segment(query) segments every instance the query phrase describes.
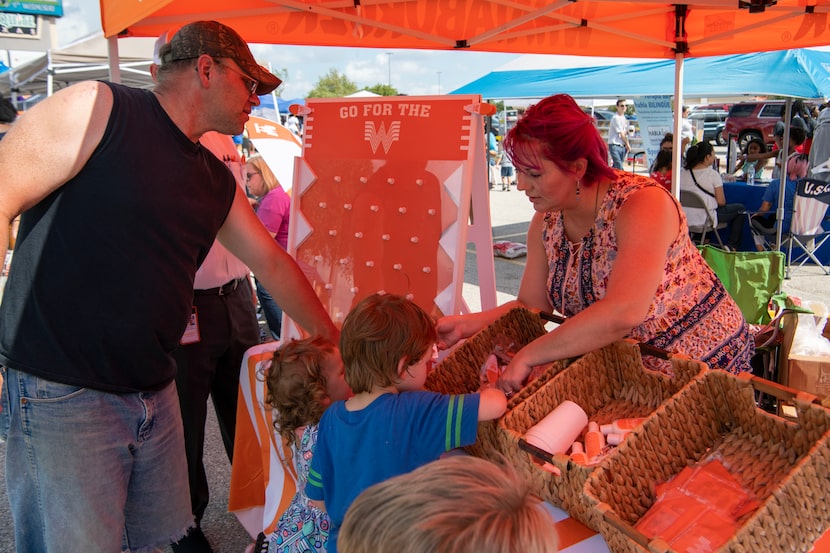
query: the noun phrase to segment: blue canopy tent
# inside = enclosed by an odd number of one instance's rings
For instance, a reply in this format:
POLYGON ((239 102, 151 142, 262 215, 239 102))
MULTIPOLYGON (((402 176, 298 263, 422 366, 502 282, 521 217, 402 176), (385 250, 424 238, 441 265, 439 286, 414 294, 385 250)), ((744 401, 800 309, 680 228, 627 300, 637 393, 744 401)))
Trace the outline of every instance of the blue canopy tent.
MULTIPOLYGON (((684 63, 683 91, 686 96, 774 95, 804 98, 830 98, 830 52, 806 49, 696 58, 687 58, 684 63)), ((505 71, 494 71, 451 92, 451 94, 480 94, 485 98, 511 99, 530 98, 541 98, 560 92, 579 97, 666 95, 674 94, 675 78, 675 62, 671 60, 660 60, 654 62, 579 68, 505 71)))
POLYGON ((252 114, 261 117, 267 118, 276 121, 281 121, 280 114, 289 114, 289 106, 293 104, 305 105, 305 98, 284 99, 269 93, 270 95, 260 96, 260 105, 256 107, 252 110, 252 114))
MULTIPOLYGON (((791 98, 830 98, 830 52, 807 49, 789 50, 684 59, 682 88, 685 95, 702 97, 748 95, 776 95, 791 98)), ((598 97, 610 94, 617 96, 670 95, 675 91, 677 71, 675 62, 670 59, 653 62, 582 68, 536 70, 494 71, 451 92, 451 94, 481 94, 483 98, 515 99, 528 98, 541 98, 557 93, 567 93, 575 97, 598 97)), ((782 220, 786 179, 781 179, 777 217, 782 220)), ((678 159, 675 157, 673 190, 677 190, 678 159)), ((782 242, 781 228, 779 224, 776 245, 782 242)), ((786 125, 789 126, 790 104, 786 108, 786 125)), ((784 147, 786 151, 789 132, 784 133, 784 147)))

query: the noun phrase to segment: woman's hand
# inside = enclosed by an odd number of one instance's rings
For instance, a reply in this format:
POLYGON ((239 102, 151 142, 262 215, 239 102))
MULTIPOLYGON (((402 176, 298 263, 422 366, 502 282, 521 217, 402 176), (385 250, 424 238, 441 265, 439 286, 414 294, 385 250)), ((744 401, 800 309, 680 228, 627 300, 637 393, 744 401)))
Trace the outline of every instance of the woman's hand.
POLYGON ((439 350, 445 350, 450 348, 462 339, 467 337, 462 329, 464 317, 463 315, 456 315, 452 316, 446 316, 439 319, 436 324, 437 340, 437 346, 439 350))
POLYGON ((521 390, 524 386, 525 382, 534 366, 524 360, 521 350, 515 354, 513 358, 504 370, 497 382, 497 386, 508 396, 521 390))
POLYGON ((437 346, 439 350, 448 349, 463 339, 468 338, 495 321, 518 303, 514 300, 496 308, 478 313, 470 313, 463 315, 451 315, 442 317, 436 322, 437 346))

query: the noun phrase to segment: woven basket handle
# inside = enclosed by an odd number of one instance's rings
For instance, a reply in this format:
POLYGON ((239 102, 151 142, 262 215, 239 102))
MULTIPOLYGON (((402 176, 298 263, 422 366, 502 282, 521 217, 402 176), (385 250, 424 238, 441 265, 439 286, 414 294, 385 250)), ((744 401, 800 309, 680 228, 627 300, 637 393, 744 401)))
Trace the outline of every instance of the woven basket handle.
POLYGON ((524 438, 519 438, 518 443, 518 447, 541 461, 554 464, 554 455, 547 451, 527 442, 524 438))
POLYGON ((810 404, 814 403, 821 405, 819 398, 812 394, 782 385, 777 383, 754 375, 750 372, 745 372, 738 375, 739 379, 747 381, 757 390, 764 393, 772 395, 779 399, 792 402, 796 400, 810 404))
POLYGON ((649 355, 655 357, 665 360, 668 360, 672 358, 673 353, 638 341, 637 345, 641 352, 641 354, 649 355))
POLYGON ((638 545, 644 550, 653 553, 664 553, 673 551, 668 543, 660 537, 650 539, 644 534, 620 518, 611 508, 609 504, 602 502, 597 505, 597 509, 603 517, 605 521, 623 535, 627 537, 638 545))
POLYGON ((550 313, 539 311, 539 317, 546 321, 553 322, 559 324, 563 323, 566 319, 564 317, 550 313))

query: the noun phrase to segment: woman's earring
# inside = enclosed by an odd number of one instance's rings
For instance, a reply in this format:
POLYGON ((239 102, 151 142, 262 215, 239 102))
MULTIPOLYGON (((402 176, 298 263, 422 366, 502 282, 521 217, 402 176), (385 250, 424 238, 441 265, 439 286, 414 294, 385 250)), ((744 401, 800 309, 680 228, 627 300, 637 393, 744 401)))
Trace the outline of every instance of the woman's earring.
POLYGON ((576 196, 579 196, 580 194, 580 179, 577 179, 576 184, 576 196))

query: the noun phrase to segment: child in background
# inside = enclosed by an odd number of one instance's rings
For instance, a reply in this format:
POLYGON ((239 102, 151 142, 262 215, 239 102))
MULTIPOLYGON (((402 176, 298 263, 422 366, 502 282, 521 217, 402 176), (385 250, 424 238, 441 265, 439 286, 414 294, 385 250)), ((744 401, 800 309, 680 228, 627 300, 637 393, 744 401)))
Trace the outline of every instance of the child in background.
POLYGON ((758 154, 767 153, 767 147, 760 139, 754 138, 747 142, 735 167, 735 175, 743 168, 743 176, 742 180, 746 180, 746 174, 749 166, 753 165, 755 169, 755 179, 762 178, 762 173, 767 164, 768 158, 759 158, 758 154))
POLYGON ((661 149, 655 157, 655 161, 651 169, 650 176, 665 188, 670 191, 671 190, 672 170, 672 151, 661 149))
POLYGON ((352 394, 344 379, 344 368, 338 351, 334 344, 320 337, 291 341, 281 346, 275 353, 271 366, 266 371, 267 403, 274 408, 274 428, 292 448, 294 464, 297 476, 297 491, 290 505, 278 521, 277 529, 269 539, 268 553, 324 552, 331 524, 328 516, 310 503, 304 492, 312 451, 317 439, 320 418, 331 403, 345 399, 352 394))
POLYGON ((354 502, 347 512, 340 535, 339 545, 341 553, 503 553, 513 551, 525 553, 551 553, 557 550, 558 537, 550 516, 545 510, 540 499, 532 495, 527 484, 506 461, 499 465, 476 457, 455 456, 441 459, 368 488, 354 502))
POLYGON ((496 419, 506 411, 506 396, 496 388, 464 395, 447 395, 421 390, 435 354, 436 331, 432 319, 415 303, 399 296, 374 294, 360 301, 346 317, 341 331, 340 348, 346 369, 345 378, 355 395, 346 401, 333 404, 324 414, 320 422, 318 440, 309 471, 306 493, 311 500, 322 504, 330 516, 332 524, 327 551, 337 552, 337 533, 349 506, 363 490, 374 484, 410 471, 436 459, 446 451, 475 443, 479 421, 496 419))

